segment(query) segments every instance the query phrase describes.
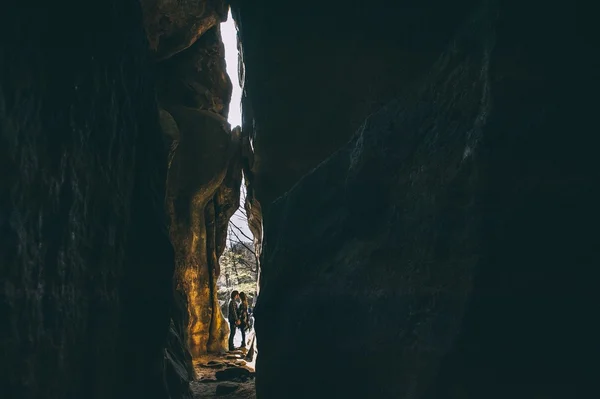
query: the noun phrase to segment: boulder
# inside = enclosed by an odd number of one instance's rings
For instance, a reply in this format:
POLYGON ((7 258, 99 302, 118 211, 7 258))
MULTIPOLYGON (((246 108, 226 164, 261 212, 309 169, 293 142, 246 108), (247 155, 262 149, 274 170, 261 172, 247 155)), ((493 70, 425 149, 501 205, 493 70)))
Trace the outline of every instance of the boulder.
POLYGON ((217 371, 215 374, 216 379, 220 381, 228 380, 229 381, 236 380, 240 381, 244 381, 250 378, 251 373, 248 369, 241 367, 231 367, 224 370, 217 371))

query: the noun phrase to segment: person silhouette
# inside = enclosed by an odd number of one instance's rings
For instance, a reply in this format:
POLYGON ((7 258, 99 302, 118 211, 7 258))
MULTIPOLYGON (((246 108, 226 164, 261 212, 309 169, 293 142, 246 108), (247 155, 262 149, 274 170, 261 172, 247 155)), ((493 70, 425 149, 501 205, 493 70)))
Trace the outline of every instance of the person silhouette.
POLYGON ((236 303, 237 300, 241 298, 237 290, 235 290, 231 293, 231 297, 228 310, 228 318, 230 327, 229 344, 229 350, 231 351, 235 350, 234 343, 234 339, 237 327, 241 322, 238 313, 238 309, 236 303))
POLYGON ((247 296, 243 291, 239 295, 241 302, 238 308, 237 314, 240 321, 239 327, 241 331, 242 335, 242 342, 241 347, 244 348, 246 347, 246 330, 248 329, 249 325, 248 302, 247 296))

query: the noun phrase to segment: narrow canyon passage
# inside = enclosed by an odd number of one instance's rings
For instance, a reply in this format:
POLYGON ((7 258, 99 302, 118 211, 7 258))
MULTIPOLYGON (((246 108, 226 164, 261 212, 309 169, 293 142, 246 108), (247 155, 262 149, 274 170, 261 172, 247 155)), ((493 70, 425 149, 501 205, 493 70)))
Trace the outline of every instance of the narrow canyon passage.
POLYGON ((511 0, 344 0, 285 2, 270 0, 174 0, 30 1, 26 5, 8 0, 0 6, 0 397, 10 399, 152 399, 241 398, 556 399, 589 397, 600 349, 596 315, 598 268, 598 172, 594 130, 599 79, 595 52, 598 28, 583 5, 511 0), (246 349, 237 330, 233 349, 227 341, 241 305, 228 306, 238 290, 248 297, 246 349))

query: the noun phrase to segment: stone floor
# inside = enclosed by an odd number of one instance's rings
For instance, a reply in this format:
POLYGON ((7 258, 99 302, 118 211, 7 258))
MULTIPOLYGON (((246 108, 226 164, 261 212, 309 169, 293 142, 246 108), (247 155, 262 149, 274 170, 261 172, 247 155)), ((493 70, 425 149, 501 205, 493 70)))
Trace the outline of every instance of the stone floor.
MULTIPOLYGON (((224 398, 255 399, 256 397, 254 379, 254 368, 256 357, 255 355, 251 361, 246 359, 247 349, 238 349, 236 351, 213 355, 206 355, 194 360, 194 365, 197 379, 190 384, 194 399, 219 397, 224 398)), ((241 338, 236 336, 235 344, 238 348, 241 343, 241 338)), ((247 338, 248 342, 252 342, 252 333, 247 338)))

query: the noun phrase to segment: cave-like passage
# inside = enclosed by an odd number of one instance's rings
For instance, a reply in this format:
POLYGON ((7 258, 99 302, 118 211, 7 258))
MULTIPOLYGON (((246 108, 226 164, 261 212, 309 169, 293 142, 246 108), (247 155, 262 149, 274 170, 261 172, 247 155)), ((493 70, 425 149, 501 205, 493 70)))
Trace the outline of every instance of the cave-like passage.
MULTIPOLYGON (((190 385, 193 397, 209 397, 235 391, 236 397, 245 398, 255 398, 254 372, 257 357, 256 342, 252 313, 257 295, 259 266, 254 236, 248 220, 255 221, 256 217, 248 214, 246 201, 247 187, 244 177, 250 169, 251 150, 249 140, 241 131, 242 119, 241 101, 242 91, 238 70, 239 60, 237 27, 230 11, 226 21, 219 25, 221 43, 220 57, 224 56, 225 70, 231 83, 231 97, 227 105, 228 95, 223 96, 225 109, 221 116, 226 116, 229 126, 225 129, 230 136, 228 141, 232 149, 226 156, 228 165, 222 182, 213 197, 213 211, 204 215, 212 215, 212 222, 208 222, 206 231, 213 231, 219 237, 213 241, 212 253, 218 257, 207 258, 208 270, 218 273, 211 276, 211 295, 216 291, 216 296, 209 299, 207 303, 195 302, 200 306, 190 309, 200 314, 211 307, 212 311, 211 323, 219 323, 219 329, 203 329, 196 334, 196 340, 202 344, 216 338, 219 345, 202 350, 202 346, 191 340, 195 379, 190 385), (228 339, 227 333, 231 331, 228 320, 231 294, 234 290, 245 293, 248 300, 249 319, 245 334, 245 348, 242 349, 242 330, 235 327, 234 351, 227 351, 228 339), (226 382, 210 384, 216 380, 226 382), (194 351, 198 346, 201 351, 194 351)), ((222 57, 218 75, 223 78, 222 57)), ((208 248, 211 238, 206 234, 208 248)), ((226 83, 223 93, 227 93, 226 83)), ((205 326, 201 323, 197 323, 201 327, 205 326)), ((194 319, 191 312, 190 320, 194 319)))

